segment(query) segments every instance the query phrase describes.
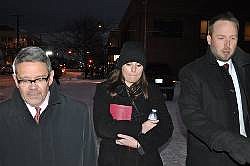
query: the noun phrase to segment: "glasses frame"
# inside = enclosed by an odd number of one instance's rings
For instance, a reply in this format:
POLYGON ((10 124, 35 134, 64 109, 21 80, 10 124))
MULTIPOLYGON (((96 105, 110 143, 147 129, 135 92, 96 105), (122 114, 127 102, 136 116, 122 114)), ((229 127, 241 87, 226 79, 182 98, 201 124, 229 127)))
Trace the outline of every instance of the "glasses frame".
POLYGON ((32 80, 26 79, 18 79, 16 75, 17 83, 20 85, 32 85, 33 82, 35 85, 41 84, 39 82, 39 81, 42 82, 43 81, 48 82, 50 75, 49 73, 47 77, 40 77, 32 80))

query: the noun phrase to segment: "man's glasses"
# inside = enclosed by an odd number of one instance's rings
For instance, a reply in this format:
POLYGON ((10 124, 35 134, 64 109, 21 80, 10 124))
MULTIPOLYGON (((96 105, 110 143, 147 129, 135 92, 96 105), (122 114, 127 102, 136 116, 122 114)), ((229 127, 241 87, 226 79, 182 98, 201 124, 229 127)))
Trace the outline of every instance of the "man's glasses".
POLYGON ((19 85, 26 86, 32 85, 32 83, 37 84, 35 85, 39 85, 47 83, 48 80, 50 75, 46 76, 48 77, 40 77, 33 80, 23 79, 18 79, 17 77, 17 81, 19 85))

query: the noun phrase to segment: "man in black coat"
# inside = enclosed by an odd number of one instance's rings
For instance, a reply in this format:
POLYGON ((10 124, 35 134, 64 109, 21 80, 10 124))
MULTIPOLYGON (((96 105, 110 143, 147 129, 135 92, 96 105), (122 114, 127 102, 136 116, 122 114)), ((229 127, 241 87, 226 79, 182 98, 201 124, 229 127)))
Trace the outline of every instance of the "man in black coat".
POLYGON ((237 47, 239 23, 237 19, 230 13, 226 13, 217 16, 210 20, 209 29, 207 40, 209 47, 208 51, 204 56, 185 66, 180 72, 179 76, 181 83, 181 92, 179 100, 179 105, 183 120, 186 125, 188 130, 187 141, 187 157, 186 162, 187 166, 233 166, 244 165, 250 162, 250 141, 248 137, 250 136, 249 124, 250 98, 250 55, 246 54, 244 51, 237 47))
POLYGON ((52 84, 54 72, 51 68, 51 64, 49 58, 45 55, 44 51, 37 47, 28 47, 21 50, 16 57, 13 64, 13 76, 17 88, 14 91, 12 98, 0 104, 0 166, 89 166, 96 165, 96 154, 95 139, 87 106, 84 104, 73 100, 59 93, 56 87, 56 84, 52 84))

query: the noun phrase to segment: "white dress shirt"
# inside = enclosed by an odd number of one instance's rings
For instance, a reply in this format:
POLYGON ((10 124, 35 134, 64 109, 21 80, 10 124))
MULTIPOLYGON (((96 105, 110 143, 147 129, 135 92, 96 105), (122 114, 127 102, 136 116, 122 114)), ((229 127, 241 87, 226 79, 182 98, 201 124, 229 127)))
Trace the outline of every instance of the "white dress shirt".
POLYGON ((245 129, 243 114, 242 102, 240 88, 237 75, 233 64, 231 58, 229 61, 225 62, 224 62, 217 60, 218 64, 221 66, 222 66, 226 63, 230 64, 229 65, 229 70, 228 68, 229 73, 231 76, 234 86, 235 89, 237 102, 239 115, 240 130, 240 134, 246 137, 247 137, 245 129))
MULTIPOLYGON (((42 114, 42 113, 46 108, 48 105, 48 104, 50 93, 49 91, 45 99, 41 105, 39 106, 41 109, 40 114, 42 114)), ((29 110, 33 118, 34 118, 36 114, 36 110, 35 107, 32 106, 27 103, 25 103, 29 110)))

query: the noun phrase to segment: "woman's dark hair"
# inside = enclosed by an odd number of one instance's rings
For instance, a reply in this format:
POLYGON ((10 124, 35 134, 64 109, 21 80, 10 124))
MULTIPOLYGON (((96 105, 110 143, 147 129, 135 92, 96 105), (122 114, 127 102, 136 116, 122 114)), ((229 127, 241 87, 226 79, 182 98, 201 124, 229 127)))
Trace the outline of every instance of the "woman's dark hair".
MULTIPOLYGON (((117 87, 121 85, 125 85, 124 78, 122 74, 122 73, 121 69, 115 68, 110 74, 106 82, 105 81, 108 91, 109 95, 114 97, 114 96, 118 95, 116 89, 117 87)), ((130 86, 133 87, 138 87, 138 85, 141 89, 145 99, 148 99, 148 83, 146 79, 146 77, 144 71, 143 71, 141 76, 139 80, 132 85, 130 86)), ((136 95, 135 97, 137 97, 136 95)))

